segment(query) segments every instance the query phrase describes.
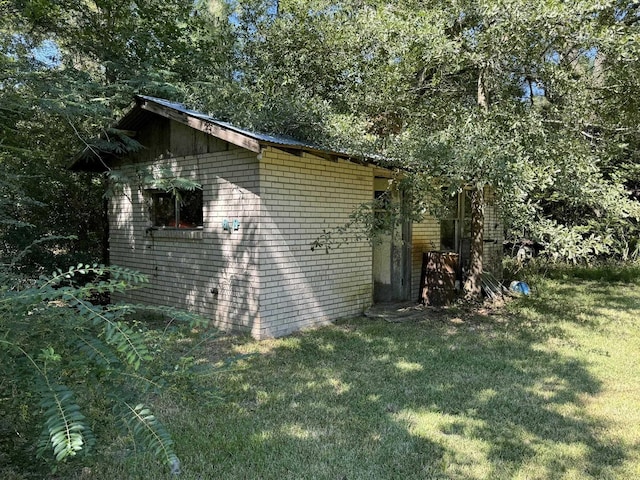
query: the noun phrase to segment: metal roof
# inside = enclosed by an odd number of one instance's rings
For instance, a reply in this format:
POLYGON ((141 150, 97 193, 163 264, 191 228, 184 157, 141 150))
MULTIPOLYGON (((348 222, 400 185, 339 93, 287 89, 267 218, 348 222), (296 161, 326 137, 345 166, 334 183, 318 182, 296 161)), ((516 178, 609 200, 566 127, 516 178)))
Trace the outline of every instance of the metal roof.
MULTIPOLYGON (((159 115, 182 123, 239 146, 259 153, 262 147, 271 146, 289 151, 308 152, 325 158, 334 159, 341 158, 358 163, 378 163, 371 159, 367 159, 342 151, 329 150, 288 136, 273 135, 248 130, 237 127, 227 122, 221 121, 201 112, 187 108, 183 104, 155 97, 143 95, 136 95, 134 107, 116 124, 116 128, 126 130, 135 130, 145 123, 154 115, 159 115)), ((71 168, 77 170, 103 170, 107 167, 103 158, 96 158, 95 150, 88 147, 73 159, 71 168)))
POLYGON ((136 98, 140 98, 188 115, 236 132, 240 134, 254 139, 259 142, 274 145, 279 145, 289 147, 307 148, 317 150, 324 150, 321 147, 297 140, 291 137, 272 135, 246 130, 235 126, 227 122, 221 121, 203 113, 186 108, 183 104, 145 95, 136 95, 136 98))

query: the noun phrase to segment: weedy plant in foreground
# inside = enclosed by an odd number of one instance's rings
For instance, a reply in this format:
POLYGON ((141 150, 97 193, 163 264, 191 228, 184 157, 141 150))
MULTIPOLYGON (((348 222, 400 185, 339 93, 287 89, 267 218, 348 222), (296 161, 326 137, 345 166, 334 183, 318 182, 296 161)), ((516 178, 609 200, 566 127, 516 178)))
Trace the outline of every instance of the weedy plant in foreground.
POLYGON ((81 264, 34 279, 21 277, 12 264, 2 264, 0 268, 0 352, 3 360, 0 364, 0 395, 5 413, 1 421, 9 424, 16 435, 27 436, 26 445, 37 444, 37 455, 50 464, 55 471, 59 463, 89 452, 99 435, 95 434, 106 420, 119 423, 126 433, 132 433, 138 445, 145 445, 167 464, 174 475, 180 472, 180 464, 170 435, 143 400, 162 388, 162 381, 153 379, 147 366, 152 357, 145 340, 144 329, 135 322, 133 313, 151 310, 184 322, 190 327, 203 326, 204 320, 196 315, 169 308, 122 304, 101 305, 91 300, 142 286, 148 281, 144 275, 123 268, 81 264), (39 440, 27 438, 35 425, 42 426, 39 440))

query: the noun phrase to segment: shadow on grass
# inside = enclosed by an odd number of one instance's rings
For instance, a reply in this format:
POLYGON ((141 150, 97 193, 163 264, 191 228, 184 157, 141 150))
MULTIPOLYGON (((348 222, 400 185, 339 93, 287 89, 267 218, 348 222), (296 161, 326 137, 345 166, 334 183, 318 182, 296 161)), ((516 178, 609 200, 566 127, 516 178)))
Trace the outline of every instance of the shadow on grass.
MULTIPOLYGON (((611 366, 609 355, 598 342, 616 328, 617 313, 633 319, 640 308, 640 291, 633 289, 618 293, 615 288, 586 281, 571 285, 549 282, 536 295, 517 302, 499 315, 479 315, 455 308, 428 311, 423 319, 396 323, 360 318, 284 338, 259 342, 232 336, 208 341, 192 353, 195 364, 215 364, 235 355, 246 354, 230 371, 204 378, 197 390, 216 389, 223 401, 211 402, 204 397, 167 400, 159 413, 172 431, 183 466, 183 479, 223 478, 228 479, 511 479, 610 478, 637 465, 637 446, 620 442, 613 423, 627 420, 591 413, 592 401, 607 399, 605 386, 591 373, 611 366), (607 359, 595 371, 592 363, 607 359), (599 316, 597 308, 611 311, 599 316)), ((94 478, 160 478, 164 472, 154 463, 131 456, 96 467, 94 478)), ((629 335, 639 335, 635 324, 629 327, 629 335)))
POLYGON ((551 320, 543 327, 505 317, 461 317, 454 309, 417 323, 390 324, 382 320, 358 319, 273 342, 272 351, 249 360, 227 385, 224 419, 218 428, 234 432, 223 439, 216 435, 209 439, 217 474, 229 478, 514 478, 517 474, 529 478, 561 478, 570 470, 586 477, 601 478, 625 460, 625 449, 598 436, 606 426, 583 413, 584 397, 597 394, 602 386, 581 361, 541 347, 541 342, 562 332, 551 320))

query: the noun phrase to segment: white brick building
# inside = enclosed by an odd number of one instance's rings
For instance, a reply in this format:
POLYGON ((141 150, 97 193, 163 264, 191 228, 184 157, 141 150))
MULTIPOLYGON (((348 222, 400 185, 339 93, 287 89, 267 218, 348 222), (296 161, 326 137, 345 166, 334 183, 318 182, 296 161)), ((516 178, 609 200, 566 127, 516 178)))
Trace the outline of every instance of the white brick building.
MULTIPOLYGON (((385 190, 394 172, 354 160, 344 154, 326 151, 293 140, 247 132, 165 100, 139 96, 133 109, 116 126, 129 131, 146 149, 123 159, 103 158, 109 167, 132 179, 139 178, 144 171, 154 167, 157 174, 191 179, 202 186, 202 191, 185 192, 180 204, 152 186, 131 182, 122 194, 110 199, 110 263, 135 269, 149 276, 149 286, 130 292, 126 300, 186 308, 201 313, 222 329, 250 332, 256 338, 284 335, 304 328, 324 324, 341 317, 360 314, 376 300, 418 300, 422 252, 441 249, 440 222, 432 218, 401 229, 379 245, 373 246, 365 239, 352 238, 337 249, 310 249, 313 243, 321 234, 346 224, 353 209, 373 199, 376 191, 385 190)), ((502 230, 491 206, 486 209, 485 237, 496 241, 485 243, 487 255, 498 256, 502 246, 502 230)), ((81 159, 74 167, 83 168, 81 159)))

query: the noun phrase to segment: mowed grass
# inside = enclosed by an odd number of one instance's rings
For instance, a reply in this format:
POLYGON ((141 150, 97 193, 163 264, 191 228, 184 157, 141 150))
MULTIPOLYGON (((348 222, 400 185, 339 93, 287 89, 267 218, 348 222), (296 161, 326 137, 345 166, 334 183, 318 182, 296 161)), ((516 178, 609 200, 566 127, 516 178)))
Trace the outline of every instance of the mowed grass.
MULTIPOLYGON (((285 338, 258 342, 242 337, 222 337, 194 346, 188 336, 175 343, 174 353, 188 351, 203 375, 186 375, 191 387, 203 388, 201 394, 166 395, 156 401, 158 415, 173 434, 186 479, 640 479, 640 285, 560 278, 532 282, 534 295, 511 302, 506 308, 497 312, 470 312, 455 308, 428 311, 423 320, 398 323, 359 318, 285 338), (218 372, 205 369, 209 365, 222 366, 225 358, 241 354, 250 354, 218 372)), ((168 468, 148 453, 137 451, 125 437, 98 452, 79 478, 108 479, 169 478, 168 468)))

